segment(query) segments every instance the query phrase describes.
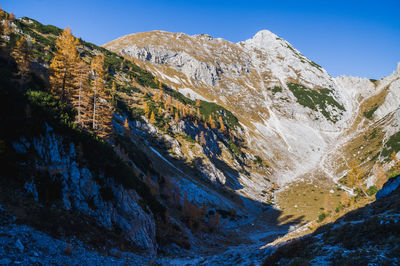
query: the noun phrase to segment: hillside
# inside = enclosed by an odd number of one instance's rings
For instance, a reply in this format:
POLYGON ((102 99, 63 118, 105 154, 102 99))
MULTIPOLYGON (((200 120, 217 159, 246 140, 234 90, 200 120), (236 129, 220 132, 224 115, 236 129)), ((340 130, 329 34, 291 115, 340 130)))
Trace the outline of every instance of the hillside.
MULTIPOLYGON (((74 37, 70 28, 62 29, 26 17, 18 18, 0 9, 0 123, 2 127, 0 134, 0 245, 7 247, 0 251, 0 264, 22 263, 55 264, 171 264, 208 265, 261 263, 268 256, 275 263, 321 261, 320 246, 339 245, 343 238, 320 242, 319 237, 343 226, 345 235, 352 234, 352 223, 370 226, 369 214, 373 213, 372 221, 377 217, 396 218, 397 207, 389 204, 393 198, 387 187, 400 172, 400 64, 393 74, 378 80, 354 77, 332 77, 320 66, 303 55, 290 44, 267 30, 260 31, 252 39, 235 43, 203 34, 194 36, 158 31, 126 35, 101 47, 74 37), (292 243, 315 243, 292 254, 285 254, 286 241, 308 234, 292 243), (354 213, 362 215, 351 221, 354 213)), ((380 254, 390 255, 382 248, 380 254)), ((397 246, 389 241, 382 244, 397 246)), ((388 226, 389 231, 398 229, 388 226)))
POLYGON ((277 248, 272 255, 268 256, 263 265, 339 265, 398 265, 400 256, 399 243, 399 216, 400 212, 399 197, 400 190, 398 185, 400 176, 398 176, 385 185, 383 190, 388 190, 388 193, 378 193, 376 201, 364 207, 351 212, 345 215, 333 223, 321 227, 312 234, 286 243, 277 248))
MULTIPOLYGON (((391 75, 380 80, 370 80, 366 78, 348 77, 333 78, 321 67, 304 56, 287 42, 271 32, 265 30, 257 33, 253 38, 236 44, 222 39, 204 35, 191 36, 181 33, 173 33, 157 31, 132 34, 117 39, 103 46, 113 51, 134 58, 136 62, 158 76, 171 87, 192 97, 214 101, 230 110, 238 118, 243 130, 246 154, 256 154, 269 164, 268 172, 262 172, 245 183, 249 186, 263 182, 265 178, 280 186, 280 192, 274 194, 277 205, 290 214, 296 216, 306 215, 308 220, 316 219, 324 202, 329 200, 329 191, 336 190, 339 194, 342 189, 353 195, 351 188, 346 187, 346 176, 352 165, 361 168, 365 188, 376 185, 377 164, 381 163, 386 172, 391 169, 392 152, 399 153, 398 139, 399 88, 400 68, 391 75), (321 203, 315 204, 314 199, 319 197, 319 192, 324 193, 321 203), (292 202, 303 202, 303 208, 293 207, 299 205, 292 202), (300 182, 302 188, 297 188, 300 182)), ((273 191, 271 184, 267 184, 268 189, 263 188, 256 193, 251 192, 250 197, 254 197, 262 191, 273 191)), ((334 198, 332 205, 338 204, 334 198)))
MULTIPOLYGON (((91 249, 110 251, 114 248, 146 254, 166 253, 203 247, 202 238, 217 238, 226 242, 226 235, 219 232, 221 228, 237 226, 255 217, 249 217, 246 209, 252 208, 255 214, 263 210, 262 204, 235 194, 234 190, 241 186, 237 180, 238 175, 246 172, 243 167, 264 168, 245 158, 239 148, 243 145, 237 120, 228 110, 212 102, 202 101, 198 103, 171 89, 151 74, 128 60, 93 44, 78 39, 76 50, 85 67, 94 67, 89 63, 98 58, 104 58, 104 84, 107 89, 104 95, 98 98, 98 112, 112 111, 111 131, 103 136, 103 121, 99 120, 100 129, 92 128, 90 123, 79 123, 78 114, 85 115, 86 109, 77 109, 72 102, 65 102, 52 87, 52 66, 58 45, 56 41, 60 35, 69 33, 53 26, 46 25, 29 18, 9 19, 10 15, 1 10, 2 23, 12 29, 2 33, 1 70, 1 124, 8 126, 1 131, 2 195, 0 202, 5 214, 15 218, 14 223, 27 225, 66 242, 76 238, 91 249), (29 56, 28 65, 24 70, 16 53, 25 38, 29 56)), ((95 83, 90 79, 83 89, 90 93, 95 83)))

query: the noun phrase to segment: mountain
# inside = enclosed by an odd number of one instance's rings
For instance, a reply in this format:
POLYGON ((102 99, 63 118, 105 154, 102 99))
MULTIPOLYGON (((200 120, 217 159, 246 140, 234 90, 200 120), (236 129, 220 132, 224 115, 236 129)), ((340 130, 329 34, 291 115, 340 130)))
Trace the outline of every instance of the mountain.
POLYGON ((67 264, 87 263, 178 264, 242 264, 260 262, 277 247, 259 248, 269 243, 279 245, 286 240, 310 233, 319 227, 375 200, 375 194, 389 178, 400 172, 397 154, 399 150, 399 87, 400 69, 379 81, 352 77, 333 78, 320 66, 308 59, 284 40, 266 30, 259 32, 251 39, 237 44, 205 35, 190 35, 157 31, 124 36, 102 47, 74 38, 68 29, 64 30, 25 17, 17 19, 1 9, 0 46, 0 124, 4 125, 0 133, 0 218, 0 244, 9 248, 0 250, 0 264, 18 263, 67 264), (62 64, 60 57, 67 49, 72 62, 64 77, 70 81, 57 83, 57 64, 62 64))
MULTIPOLYGON (((270 167, 267 178, 281 185, 304 179, 321 180, 331 188, 335 186, 331 181, 340 186, 338 180, 345 176, 350 162, 355 161, 369 177, 374 178, 371 170, 377 161, 383 161, 389 158, 392 151, 399 152, 398 146, 391 148, 389 138, 395 139, 399 130, 397 121, 399 89, 399 69, 391 75, 378 81, 353 77, 343 77, 333 78, 320 66, 308 59, 284 40, 264 29, 250 39, 236 44, 222 39, 204 35, 191 36, 181 33, 173 33, 158 31, 140 33, 123 36, 103 46, 108 49, 133 59, 151 72, 157 75, 169 86, 193 98, 206 99, 217 103, 231 111, 239 120, 246 146, 245 153, 258 155, 267 162, 270 167), (368 134, 376 135, 372 141, 368 138, 368 134)), ((266 176, 254 176, 247 183, 261 183, 266 176)), ((374 183, 370 180, 369 187, 374 183)))

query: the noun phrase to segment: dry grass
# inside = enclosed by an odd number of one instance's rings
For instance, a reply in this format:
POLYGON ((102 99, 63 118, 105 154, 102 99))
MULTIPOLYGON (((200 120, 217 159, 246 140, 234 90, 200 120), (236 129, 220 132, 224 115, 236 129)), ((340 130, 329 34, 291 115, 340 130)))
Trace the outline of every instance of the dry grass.
POLYGON ((325 213, 328 215, 333 215, 336 208, 346 193, 342 190, 337 188, 337 186, 332 182, 328 180, 323 181, 319 180, 320 181, 311 183, 311 181, 299 182, 293 183, 289 185, 289 188, 276 194, 276 199, 279 206, 281 207, 282 213, 280 220, 285 222, 303 217, 303 221, 311 221, 316 220, 321 213, 325 213), (332 189, 335 193, 329 193, 332 189))

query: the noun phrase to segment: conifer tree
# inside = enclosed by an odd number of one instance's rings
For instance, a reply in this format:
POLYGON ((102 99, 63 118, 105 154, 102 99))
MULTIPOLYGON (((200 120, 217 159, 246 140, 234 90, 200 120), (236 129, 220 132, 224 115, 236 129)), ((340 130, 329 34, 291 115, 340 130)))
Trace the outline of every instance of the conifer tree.
POLYGON ((111 134, 112 130, 112 116, 113 112, 112 107, 110 104, 112 94, 106 91, 105 84, 106 73, 104 69, 104 56, 95 56, 92 60, 91 64, 92 86, 92 129, 96 131, 99 136, 103 137, 107 137, 111 134))
POLYGON ((362 181, 363 173, 361 169, 358 164, 354 161, 350 163, 350 170, 347 175, 348 180, 351 187, 357 187, 368 197, 362 186, 363 180, 362 181))
POLYGON ((15 60, 17 64, 20 76, 22 81, 26 81, 28 79, 30 68, 30 56, 28 44, 27 40, 22 36, 17 42, 16 46, 13 52, 12 51, 12 55, 15 60))
POLYGON ((83 61, 79 61, 76 66, 76 71, 74 81, 74 88, 72 93, 72 97, 71 104, 75 107, 77 111, 77 115, 76 119, 78 124, 83 127, 86 127, 90 120, 90 96, 88 80, 89 76, 89 66, 85 63, 83 61))
POLYGON ((10 22, 14 22, 16 18, 15 17, 14 13, 12 12, 10 12, 8 19, 10 22))
POLYGON ((174 119, 176 123, 179 122, 179 116, 178 112, 175 112, 175 118, 174 119))
POLYGON ((114 98, 114 97, 116 93, 116 91, 117 91, 115 82, 112 83, 111 93, 113 100, 114 98))
POLYGON ((215 129, 216 127, 215 122, 210 113, 209 118, 209 122, 212 129, 215 129))
POLYGON ((56 95, 60 97, 61 101, 66 102, 70 99, 73 88, 74 90, 75 81, 77 74, 78 70, 77 68, 79 60, 79 56, 77 50, 77 46, 80 42, 71 34, 71 30, 68 26, 57 39, 56 42, 56 50, 49 69, 50 73, 50 77, 51 91, 56 95))
POLYGON ((196 102, 196 107, 200 108, 201 107, 201 103, 199 99, 197 99, 196 102))
POLYGON ((226 129, 224 125, 223 120, 221 116, 219 116, 218 121, 219 119, 220 128, 222 132, 226 132, 226 129))
POLYGON ((150 122, 152 124, 156 123, 154 111, 151 112, 149 123, 150 122))
POLYGON ((149 117, 149 107, 146 101, 144 104, 144 109, 145 117, 149 117))

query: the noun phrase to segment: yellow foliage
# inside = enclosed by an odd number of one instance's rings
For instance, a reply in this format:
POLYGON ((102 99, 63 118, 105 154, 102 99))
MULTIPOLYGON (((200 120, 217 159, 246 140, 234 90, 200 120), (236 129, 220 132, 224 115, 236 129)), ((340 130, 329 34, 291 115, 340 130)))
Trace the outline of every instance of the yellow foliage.
POLYGON ((30 55, 29 50, 28 43, 25 37, 22 36, 17 42, 14 50, 11 55, 12 55, 16 62, 18 67, 21 78, 24 82, 28 77, 30 69, 29 64, 30 66, 30 55))
POLYGON ((79 41, 73 36, 69 27, 67 27, 57 39, 56 42, 56 50, 49 69, 50 73, 50 79, 51 89, 54 94, 60 97, 63 102, 68 101, 74 88, 74 81, 77 75, 77 64, 79 60, 79 56, 77 52, 77 48, 79 41))
POLYGON ((149 122, 153 124, 156 123, 154 111, 151 112, 151 113, 149 122))

